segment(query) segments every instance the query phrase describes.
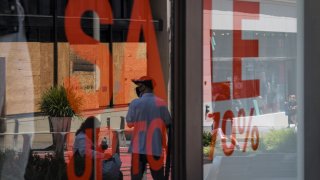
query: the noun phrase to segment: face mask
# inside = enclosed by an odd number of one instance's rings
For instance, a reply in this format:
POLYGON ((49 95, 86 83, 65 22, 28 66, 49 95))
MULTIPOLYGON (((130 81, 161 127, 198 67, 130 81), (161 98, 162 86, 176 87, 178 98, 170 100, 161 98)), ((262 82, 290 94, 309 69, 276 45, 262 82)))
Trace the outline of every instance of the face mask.
POLYGON ((136 90, 135 88, 137 96, 140 97, 141 97, 144 92, 145 92, 146 88, 144 85, 138 85, 140 86, 136 87, 136 90))
POLYGON ((141 92, 139 88, 140 87, 137 87, 135 88, 136 94, 139 98, 141 93, 141 92))

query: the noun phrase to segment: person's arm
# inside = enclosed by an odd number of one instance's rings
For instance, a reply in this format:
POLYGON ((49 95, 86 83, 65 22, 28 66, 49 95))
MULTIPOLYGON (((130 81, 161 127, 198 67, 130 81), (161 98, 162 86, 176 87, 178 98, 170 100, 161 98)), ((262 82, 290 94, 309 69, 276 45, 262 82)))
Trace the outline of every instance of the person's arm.
POLYGON ((91 140, 90 142, 84 133, 80 133, 77 135, 76 136, 74 144, 73 149, 74 152, 78 151, 81 156, 83 156, 89 152, 90 152, 92 145, 91 140))
POLYGON ((92 143, 90 139, 83 133, 81 133, 77 135, 74 143, 73 151, 75 152, 78 150, 79 153, 82 157, 87 154, 88 155, 91 157, 94 157, 100 159, 108 159, 112 156, 108 153, 103 153, 105 152, 98 149, 100 148, 96 148, 94 151, 92 148, 92 143))
POLYGON ((172 119, 167 107, 166 106, 162 106, 160 110, 161 110, 161 117, 164 122, 165 123, 167 128, 172 124, 172 119))
POLYGON ((134 121, 135 107, 135 100, 134 100, 130 103, 128 111, 126 118, 127 126, 130 128, 134 127, 135 119, 134 121))

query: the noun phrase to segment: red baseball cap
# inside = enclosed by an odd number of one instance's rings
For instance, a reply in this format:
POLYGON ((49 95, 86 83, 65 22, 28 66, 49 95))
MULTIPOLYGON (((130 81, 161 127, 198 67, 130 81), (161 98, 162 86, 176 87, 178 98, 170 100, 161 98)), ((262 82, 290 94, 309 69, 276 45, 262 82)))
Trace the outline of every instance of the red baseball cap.
POLYGON ((141 83, 142 83, 148 86, 148 85, 152 85, 151 89, 152 87, 153 89, 156 85, 156 84, 153 78, 149 76, 143 76, 137 79, 132 79, 132 82, 136 84, 141 83))

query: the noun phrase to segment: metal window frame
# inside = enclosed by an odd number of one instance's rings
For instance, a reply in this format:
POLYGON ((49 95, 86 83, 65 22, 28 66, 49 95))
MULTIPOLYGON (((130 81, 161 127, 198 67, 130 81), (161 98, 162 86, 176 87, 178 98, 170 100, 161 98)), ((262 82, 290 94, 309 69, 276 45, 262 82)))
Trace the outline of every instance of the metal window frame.
POLYGON ((320 55, 319 46, 320 48, 320 36, 319 32, 320 28, 320 14, 319 9, 320 5, 320 1, 314 0, 305 0, 299 4, 303 5, 302 19, 303 28, 304 33, 302 33, 300 47, 304 51, 301 56, 303 62, 302 67, 303 71, 302 72, 301 82, 300 86, 302 86, 303 98, 302 100, 304 111, 301 117, 303 117, 303 135, 302 139, 304 143, 302 144, 304 148, 301 150, 305 156, 302 162, 304 174, 301 179, 313 180, 320 179, 320 173, 319 169, 320 165, 320 158, 319 154, 320 150, 320 142, 319 144, 320 133, 319 129, 320 125, 320 113, 319 109, 320 105, 320 98, 319 94, 320 90, 320 71, 319 72, 320 63, 319 59, 320 55))
POLYGON ((203 13, 203 0, 173 0, 173 7, 173 45, 172 43, 173 50, 172 69, 173 73, 172 82, 172 90, 174 129, 174 145, 173 168, 173 179, 187 179, 185 180, 203 179, 202 144, 202 105, 203 101, 202 84, 203 79, 202 66, 202 59, 203 55, 202 51, 203 41, 202 37, 203 13))
MULTIPOLYGON (((174 126, 174 146, 173 169, 173 179, 203 179, 202 148, 202 140, 200 136, 202 132, 201 120, 202 94, 202 69, 201 65, 202 53, 201 49, 202 45, 202 32, 197 27, 202 27, 202 1, 190 0, 173 0, 173 36, 172 75, 173 73, 172 81, 173 87, 172 91, 174 126)), ((316 68, 320 66, 320 62, 318 58, 320 54, 319 48, 320 36, 318 32, 320 24, 315 21, 320 19, 320 13, 318 9, 320 2, 316 0, 297 0, 298 22, 298 41, 297 45, 298 51, 297 73, 298 73, 297 79, 298 101, 303 110, 299 114, 299 118, 301 119, 298 138, 298 163, 297 165, 298 175, 297 179, 320 179, 320 173, 318 169, 320 166, 320 159, 317 155, 320 151, 320 143, 316 143, 320 134, 318 127, 320 127, 320 113, 317 109, 320 105, 320 97, 317 96, 320 89, 320 84, 315 82, 320 81, 320 71, 316 68)))

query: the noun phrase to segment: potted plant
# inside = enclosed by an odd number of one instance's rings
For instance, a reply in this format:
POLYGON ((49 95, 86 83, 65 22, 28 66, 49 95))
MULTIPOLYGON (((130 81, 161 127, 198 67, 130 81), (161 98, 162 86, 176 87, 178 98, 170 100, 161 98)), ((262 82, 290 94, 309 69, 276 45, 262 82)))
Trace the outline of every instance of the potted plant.
POLYGON ((79 115, 80 110, 82 103, 82 97, 78 96, 73 88, 66 88, 63 86, 54 86, 45 91, 42 95, 40 101, 40 109, 44 114, 48 115, 50 130, 53 140, 53 144, 50 148, 56 149, 57 152, 62 151, 64 142, 65 142, 63 134, 70 131, 71 120, 73 116, 79 115))

